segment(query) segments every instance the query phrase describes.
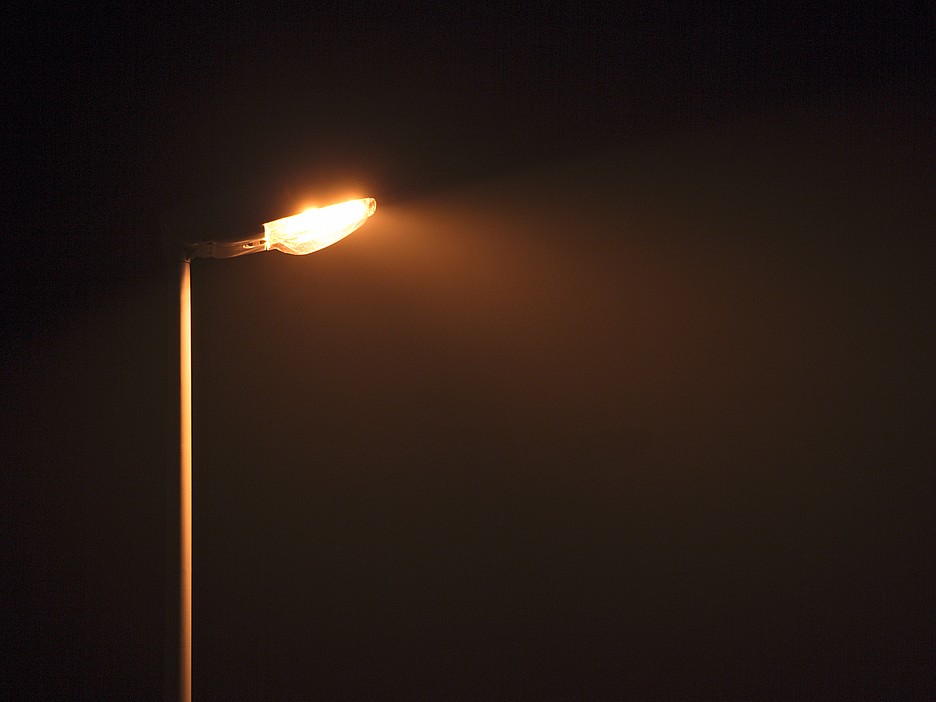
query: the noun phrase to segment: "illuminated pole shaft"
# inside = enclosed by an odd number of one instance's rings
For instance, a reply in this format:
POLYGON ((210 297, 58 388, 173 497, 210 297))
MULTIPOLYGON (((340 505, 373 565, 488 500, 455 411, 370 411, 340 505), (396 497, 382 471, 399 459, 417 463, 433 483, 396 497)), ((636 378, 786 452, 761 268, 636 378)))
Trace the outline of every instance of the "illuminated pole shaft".
POLYGON ((180 263, 180 571, 179 632, 179 698, 181 702, 191 702, 192 684, 192 352, 190 263, 187 259, 180 263))

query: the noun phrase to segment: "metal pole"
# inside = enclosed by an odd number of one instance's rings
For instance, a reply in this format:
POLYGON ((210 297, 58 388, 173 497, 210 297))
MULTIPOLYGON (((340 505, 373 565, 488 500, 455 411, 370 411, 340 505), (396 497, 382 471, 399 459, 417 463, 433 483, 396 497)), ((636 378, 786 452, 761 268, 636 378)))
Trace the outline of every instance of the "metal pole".
POLYGON ((179 627, 179 698, 181 702, 191 702, 192 684, 192 358, 190 262, 186 260, 180 263, 180 482, 180 594, 179 627))

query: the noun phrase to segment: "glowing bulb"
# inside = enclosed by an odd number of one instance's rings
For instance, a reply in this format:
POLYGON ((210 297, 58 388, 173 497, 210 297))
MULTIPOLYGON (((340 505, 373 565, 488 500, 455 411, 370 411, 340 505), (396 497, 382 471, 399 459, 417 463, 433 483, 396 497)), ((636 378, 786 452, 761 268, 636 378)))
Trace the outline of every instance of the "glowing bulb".
POLYGON ((357 229, 376 211, 376 201, 373 197, 349 201, 321 208, 313 208, 297 215, 280 219, 264 224, 265 239, 264 244, 266 250, 275 249, 289 254, 300 255, 308 254, 331 245, 342 239, 357 229))

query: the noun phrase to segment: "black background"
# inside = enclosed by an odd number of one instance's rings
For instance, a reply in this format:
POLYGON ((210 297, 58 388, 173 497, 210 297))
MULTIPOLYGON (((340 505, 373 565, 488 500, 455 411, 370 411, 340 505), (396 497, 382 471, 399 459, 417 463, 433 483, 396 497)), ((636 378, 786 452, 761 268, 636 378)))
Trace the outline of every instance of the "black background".
POLYGON ((338 4, 116 2, 86 6, 13 2, 4 20, 3 377, 3 667, 0 696, 11 699, 172 699, 175 693, 176 241, 255 233, 261 222, 347 197, 375 196, 379 211, 356 235, 311 257, 264 256, 193 263, 195 395, 195 696, 199 699, 922 699, 936 695, 933 517, 933 11, 826 3, 700 9, 689 3, 601 10, 579 4, 346 7, 338 4))

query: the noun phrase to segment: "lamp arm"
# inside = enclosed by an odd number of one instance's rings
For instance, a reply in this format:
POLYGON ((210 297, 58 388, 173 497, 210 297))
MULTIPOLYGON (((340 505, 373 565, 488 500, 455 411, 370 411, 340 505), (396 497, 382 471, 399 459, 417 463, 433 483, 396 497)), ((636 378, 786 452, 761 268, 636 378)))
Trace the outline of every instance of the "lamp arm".
POLYGON ((185 253, 185 260, 191 260, 197 258, 208 258, 221 259, 235 257, 267 250, 265 236, 260 235, 246 239, 213 241, 199 243, 188 248, 185 253))

